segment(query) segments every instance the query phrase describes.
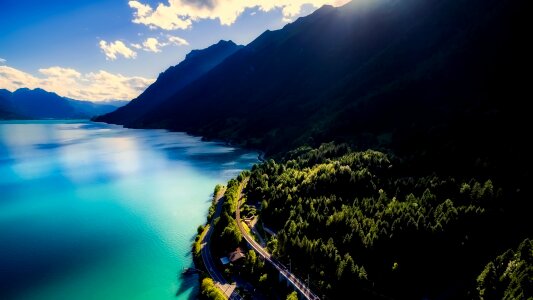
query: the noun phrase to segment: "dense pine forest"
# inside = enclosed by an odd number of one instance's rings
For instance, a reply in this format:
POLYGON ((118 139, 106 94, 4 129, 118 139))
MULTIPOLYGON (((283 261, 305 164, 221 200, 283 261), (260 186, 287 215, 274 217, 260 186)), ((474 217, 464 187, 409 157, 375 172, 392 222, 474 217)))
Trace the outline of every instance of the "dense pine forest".
POLYGON ((510 249, 487 264, 482 272, 477 279, 478 284, 477 288, 480 297, 487 300, 498 299, 531 299, 533 292, 533 287, 532 283, 533 277, 533 243, 530 239, 526 239, 520 244, 516 250, 510 249))
MULTIPOLYGON (((218 220, 214 243, 222 253, 244 244, 234 219, 237 191, 245 178, 249 178, 243 192, 248 215, 257 214, 262 224, 276 232, 276 236, 268 235, 268 250, 281 262, 291 264, 293 272, 302 277, 309 276, 312 288, 327 299, 340 299, 345 295, 379 299, 499 299, 505 294, 507 299, 527 299, 533 296, 531 289, 533 270, 530 242, 526 239, 515 254, 510 249, 531 235, 528 207, 522 193, 508 180, 494 179, 489 176, 441 175, 437 172, 428 173, 406 165, 405 161, 391 154, 371 150, 354 152, 349 146, 330 143, 315 149, 303 147, 288 153, 277 161, 271 159, 254 167, 229 182, 222 216, 218 220), (502 256, 484 266, 504 251, 502 256)), ((254 262, 246 262, 248 277, 258 283, 263 272, 268 274, 263 265, 257 265, 255 256, 249 255, 254 262)))

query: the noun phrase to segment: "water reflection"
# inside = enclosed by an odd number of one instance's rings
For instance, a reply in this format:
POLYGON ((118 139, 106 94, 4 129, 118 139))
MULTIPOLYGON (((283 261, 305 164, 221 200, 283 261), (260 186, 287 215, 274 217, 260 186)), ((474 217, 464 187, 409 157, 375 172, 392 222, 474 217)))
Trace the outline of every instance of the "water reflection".
POLYGON ((0 122, 0 250, 0 290, 14 299, 175 299, 179 289, 178 299, 189 299, 196 283, 176 281, 176 275, 181 268, 191 266, 190 241, 198 224, 204 221, 210 195, 216 183, 222 183, 257 161, 257 153, 202 140, 182 133, 172 133, 161 130, 132 130, 110 125, 80 121, 59 122, 55 121, 34 122, 0 122), (78 293, 88 287, 92 287, 90 293, 78 293))

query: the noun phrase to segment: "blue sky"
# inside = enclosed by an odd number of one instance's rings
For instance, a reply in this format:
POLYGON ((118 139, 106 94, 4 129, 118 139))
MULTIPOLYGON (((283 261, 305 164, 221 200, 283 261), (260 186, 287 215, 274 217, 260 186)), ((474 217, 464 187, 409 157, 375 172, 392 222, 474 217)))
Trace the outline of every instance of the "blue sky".
POLYGON ((130 99, 135 97, 165 69, 180 62, 190 50, 204 48, 221 40, 232 40, 240 44, 247 44, 266 29, 277 29, 300 16, 308 14, 323 4, 342 5, 348 0, 163 0, 159 1, 95 0, 80 0, 74 1, 60 0, 38 1, 2 0, 0 4, 0 87, 13 91, 21 87, 35 88, 40 87, 67 97, 91 100, 120 99, 130 99))

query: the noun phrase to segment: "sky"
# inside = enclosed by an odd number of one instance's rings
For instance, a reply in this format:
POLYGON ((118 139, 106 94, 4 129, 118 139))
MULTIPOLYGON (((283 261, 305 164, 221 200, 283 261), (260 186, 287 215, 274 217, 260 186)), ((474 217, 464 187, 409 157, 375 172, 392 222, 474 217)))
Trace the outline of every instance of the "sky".
POLYGON ((107 100, 132 100, 156 79, 159 73, 183 60, 186 54, 194 49, 203 49, 221 40, 232 40, 238 44, 246 45, 266 30, 276 30, 299 17, 310 13, 325 4, 341 6, 350 0, 142 0, 135 1, 121 0, 25 0, 0 0, 0 89, 15 90, 19 88, 40 88, 74 99, 98 101, 107 100))

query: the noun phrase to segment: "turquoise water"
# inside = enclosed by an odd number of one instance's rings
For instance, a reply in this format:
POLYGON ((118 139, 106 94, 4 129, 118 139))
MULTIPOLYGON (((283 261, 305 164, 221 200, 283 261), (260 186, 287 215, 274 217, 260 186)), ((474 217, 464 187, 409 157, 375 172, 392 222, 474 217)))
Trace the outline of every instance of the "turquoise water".
POLYGON ((197 279, 193 277, 182 278, 179 274, 183 268, 192 265, 190 247, 198 225, 204 222, 212 191, 216 183, 222 183, 257 161, 257 154, 211 142, 205 142, 182 133, 172 133, 160 130, 135 130, 84 121, 46 121, 20 122, 0 122, 0 299, 190 299, 197 292, 197 279))

